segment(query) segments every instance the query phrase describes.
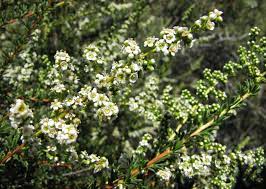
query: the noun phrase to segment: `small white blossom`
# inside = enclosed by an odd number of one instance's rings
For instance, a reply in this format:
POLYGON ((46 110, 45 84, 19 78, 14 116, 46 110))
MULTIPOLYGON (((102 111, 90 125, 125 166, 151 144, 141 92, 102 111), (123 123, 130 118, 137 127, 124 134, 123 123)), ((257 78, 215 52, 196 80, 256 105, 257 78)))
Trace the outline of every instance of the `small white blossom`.
POLYGON ((144 43, 144 47, 153 47, 155 43, 158 39, 159 38, 152 37, 148 37, 144 43))
POLYGON ((163 38, 166 42, 166 43, 170 44, 174 42, 176 39, 175 35, 176 35, 175 31, 174 29, 170 29, 167 28, 163 29, 160 33, 163 37, 163 38))
POLYGON ((136 73, 132 73, 129 78, 130 83, 135 83, 136 82, 138 78, 138 74, 136 73))
POLYGON ((170 45, 169 49, 168 49, 171 55, 174 56, 178 51, 179 50, 181 49, 181 45, 180 41, 177 42, 170 45))
POLYGON ((140 54, 141 51, 139 47, 136 42, 132 39, 129 39, 124 42, 123 53, 128 55, 129 58, 132 58, 137 55, 140 54))
POLYGON ((156 174, 160 179, 165 181, 169 181, 172 175, 172 174, 169 168, 165 168, 164 170, 159 170, 156 174))
MULTIPOLYGON (((99 50, 95 45, 91 44, 84 49, 84 57, 89 61, 94 61, 98 59, 98 56, 97 58, 99 51, 99 50)), ((102 61, 100 61, 97 63, 102 64, 102 61)))
POLYGON ((62 108, 63 107, 61 102, 59 101, 57 100, 59 99, 55 99, 51 104, 51 106, 50 106, 53 110, 57 110, 62 108))
POLYGON ((70 56, 64 51, 60 50, 62 51, 57 51, 54 57, 55 59, 55 63, 63 70, 67 70, 69 65, 70 60, 70 56))
POLYGON ((206 28, 210 30, 214 30, 215 26, 215 23, 210 21, 209 19, 206 24, 206 28))
POLYGON ((209 13, 209 18, 212 20, 214 20, 219 17, 223 14, 223 12, 216 9, 213 9, 215 10, 209 13))
POLYGON ((15 102, 15 104, 12 104, 10 110, 10 114, 9 118, 11 122, 11 126, 16 129, 23 120, 29 117, 33 117, 33 114, 30 108, 26 105, 24 101, 20 99, 17 99, 15 102))
POLYGON ((134 71, 136 71, 136 72, 141 70, 141 67, 136 63, 132 63, 131 65, 131 69, 134 71))
POLYGON ((166 42, 162 39, 160 39, 160 40, 156 42, 155 47, 156 45, 156 51, 159 52, 161 51, 162 52, 166 55, 169 53, 168 48, 168 46, 166 42))
POLYGON ((96 88, 93 88, 93 90, 89 92, 88 97, 88 99, 94 102, 97 102, 99 97, 99 93, 98 95, 97 90, 96 88))
POLYGON ((202 22, 201 22, 200 18, 199 20, 196 20, 195 23, 197 26, 201 27, 202 22))

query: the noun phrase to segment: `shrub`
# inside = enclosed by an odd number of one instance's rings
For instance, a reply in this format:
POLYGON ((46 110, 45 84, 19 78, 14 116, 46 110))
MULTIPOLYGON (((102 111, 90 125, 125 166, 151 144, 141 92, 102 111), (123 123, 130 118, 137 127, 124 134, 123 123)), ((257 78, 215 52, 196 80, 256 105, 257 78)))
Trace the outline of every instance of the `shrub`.
MULTIPOLYGON (((120 3, 101 1, 92 3, 85 1, 75 2, 69 1, 32 3, 7 1, 0 5, 4 9, 0 26, 2 31, 1 58, 1 118, 0 133, 1 147, 0 156, 1 188, 24 188, 28 187, 45 188, 172 188, 180 187, 189 188, 234 188, 240 179, 247 183, 261 182, 262 173, 265 163, 263 147, 248 149, 244 148, 247 141, 240 141, 237 147, 219 143, 217 136, 218 129, 228 118, 236 116, 238 110, 242 108, 247 99, 257 94, 265 79, 265 71, 266 37, 261 36, 259 28, 253 26, 248 35, 247 43, 237 49, 238 58, 227 62, 215 69, 204 68, 198 79, 193 76, 193 82, 187 84, 170 77, 174 74, 173 67, 183 67, 182 63, 172 66, 176 54, 186 52, 207 42, 201 36, 214 30, 223 20, 223 12, 215 9, 186 26, 163 27, 155 32, 145 32, 154 18, 148 14, 142 15, 142 11, 149 12, 152 1, 139 0, 120 3)), ((187 17, 192 8, 186 11, 187 17)))

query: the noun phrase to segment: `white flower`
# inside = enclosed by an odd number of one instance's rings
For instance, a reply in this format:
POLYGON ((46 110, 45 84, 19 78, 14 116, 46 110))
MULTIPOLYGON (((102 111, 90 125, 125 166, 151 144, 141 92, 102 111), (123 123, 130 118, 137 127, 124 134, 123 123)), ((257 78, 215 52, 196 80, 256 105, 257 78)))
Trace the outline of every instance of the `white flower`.
POLYGON ((47 146, 47 151, 49 152, 50 151, 54 152, 58 149, 57 148, 56 146, 47 146))
POLYGON ((131 65, 131 69, 136 72, 141 70, 141 67, 136 63, 132 63, 131 65))
POLYGON ((69 107, 73 105, 75 102, 73 98, 67 98, 66 100, 65 98, 64 105, 65 105, 69 107))
POLYGON ((123 69, 119 68, 116 73, 115 76, 114 82, 116 82, 114 84, 118 83, 119 85, 119 83, 123 84, 126 83, 126 74, 123 69))
POLYGON ((33 117, 32 112, 24 102, 23 100, 19 99, 17 99, 15 103, 11 106, 10 111, 11 115, 17 118, 28 117, 33 117))
POLYGON ((42 133, 47 134, 49 137, 54 138, 55 134, 56 134, 55 123, 52 119, 45 118, 40 121, 41 129, 42 133))
POLYGON ((75 142, 77 138, 78 134, 77 130, 72 128, 67 134, 67 138, 66 142, 67 144, 75 142))
POLYGON ((109 79, 108 81, 109 76, 107 75, 97 74, 96 76, 95 83, 99 88, 104 87, 108 87, 110 84, 109 79))
POLYGON ((138 74, 136 73, 132 73, 129 77, 130 84, 131 83, 135 83, 136 82, 138 78, 138 74))
POLYGON ((96 173, 100 171, 105 168, 108 168, 109 164, 108 160, 106 159, 108 158, 102 157, 101 157, 99 161, 95 164, 94 171, 96 173))
POLYGON ((58 99, 55 99, 51 104, 51 106, 50 106, 53 110, 57 110, 62 108, 63 107, 61 102, 58 101, 58 99))
POLYGON ((91 61, 95 61, 97 58, 97 53, 92 51, 90 51, 86 53, 85 56, 87 60, 91 61))
POLYGON ((219 9, 214 9, 214 11, 213 11, 216 15, 217 17, 222 15, 223 13, 224 12, 217 10, 219 9))
POLYGON ((62 93, 61 92, 66 90, 65 85, 61 83, 59 83, 55 85, 52 89, 52 91, 54 91, 58 93, 62 93))
POLYGON ((171 55, 174 56, 178 51, 179 49, 180 51, 181 47, 180 41, 179 41, 175 43, 170 45, 169 49, 168 49, 171 55))
POLYGON ((139 106, 137 102, 136 102, 134 98, 130 98, 129 101, 128 106, 129 104, 129 110, 132 111, 136 111, 137 110, 139 106))
POLYGON ((105 94, 99 94, 98 97, 97 101, 93 104, 96 106, 101 106, 110 100, 108 98, 105 94))
MULTIPOLYGON (((84 49, 84 53, 83 56, 89 61, 94 61, 98 59, 97 57, 99 52, 99 50, 95 45, 91 44, 84 49)), ((100 60, 99 62, 97 61, 99 64, 103 64, 102 63, 100 60)))
POLYGON ((128 55, 129 58, 132 58, 140 53, 141 51, 139 47, 136 42, 132 39, 127 39, 129 40, 124 41, 123 53, 128 55))
POLYGON ((66 127, 65 121, 62 119, 57 120, 59 121, 54 122, 54 124, 52 124, 56 127, 54 128, 61 130, 66 127))
POLYGON ((66 63, 70 62, 70 57, 66 52, 61 50, 62 51, 57 51, 54 57, 55 58, 55 62, 56 64, 60 64, 62 62, 66 62, 66 63))
POLYGON ((163 29, 160 33, 163 37, 163 38, 166 42, 170 44, 174 42, 176 39, 175 35, 176 35, 175 31, 174 29, 170 29, 167 28, 163 29))
POLYGON ((113 114, 113 112, 111 108, 107 103, 106 106, 105 105, 102 109, 102 113, 103 111, 104 116, 109 117, 111 117, 113 114))
POLYGON ((19 125, 25 119, 29 117, 33 117, 33 114, 31 110, 24 102, 23 100, 19 99, 17 99, 15 103, 16 104, 12 104, 10 110, 10 114, 9 118, 11 122, 11 127, 17 129, 19 125))
POLYGON ((160 179, 164 180, 165 181, 169 181, 172 175, 172 174, 169 168, 165 168, 164 170, 160 170, 155 174, 160 177, 160 179))
POLYGON ((94 154, 92 154, 88 156, 87 159, 90 160, 90 163, 98 162, 100 159, 99 157, 94 154))
POLYGON ((195 25, 199 26, 200 28, 202 23, 200 19, 195 21, 195 25))
POLYGON ((56 63, 55 67, 59 67, 63 70, 67 70, 69 66, 70 58, 70 57, 66 52, 62 51, 57 51, 54 57, 55 59, 55 63, 56 63))
POLYGON ((178 33, 182 33, 188 31, 188 28, 186 27, 176 26, 172 28, 178 33))
POLYGON ((86 85, 82 88, 81 89, 79 92, 80 95, 85 97, 85 95, 86 97, 91 90, 92 88, 93 87, 86 85))
POLYGON ((66 140, 67 142, 68 137, 64 132, 60 131, 58 131, 57 134, 56 138, 59 143, 61 144, 65 143, 66 140))
POLYGON ((155 47, 156 45, 156 50, 157 52, 161 51, 166 55, 169 53, 168 48, 168 46, 166 42, 162 39, 160 39, 160 40, 156 42, 155 47))
POLYGON ((211 20, 215 20, 217 17, 216 13, 215 12, 211 12, 209 13, 209 17, 211 20))
POLYGON ((214 30, 215 26, 215 23, 210 21, 209 19, 206 24, 206 28, 210 30, 214 30))
POLYGON ((150 145, 147 140, 143 140, 139 142, 139 146, 142 146, 149 147, 150 145))
POLYGON ((148 37, 144 43, 144 47, 153 47, 155 43, 158 39, 159 38, 152 37, 148 37))
POLYGON ((93 90, 89 92, 88 97, 88 99, 94 101, 92 102, 97 102, 99 97, 99 93, 98 95, 97 90, 96 88, 93 88, 93 90))

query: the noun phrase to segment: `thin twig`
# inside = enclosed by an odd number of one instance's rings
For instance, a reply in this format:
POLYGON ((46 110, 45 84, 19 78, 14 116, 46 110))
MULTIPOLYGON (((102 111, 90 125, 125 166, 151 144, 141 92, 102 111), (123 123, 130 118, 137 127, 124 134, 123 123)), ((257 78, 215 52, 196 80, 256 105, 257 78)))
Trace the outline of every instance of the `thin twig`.
POLYGON ((63 176, 71 176, 80 174, 88 171, 92 169, 90 168, 86 168, 84 169, 83 169, 76 171, 68 173, 63 174, 63 176))
POLYGON ((24 143, 22 143, 22 144, 18 146, 12 151, 8 152, 6 156, 0 161, 0 164, 5 164, 8 160, 12 158, 12 156, 16 154, 17 153, 19 153, 26 144, 24 143))

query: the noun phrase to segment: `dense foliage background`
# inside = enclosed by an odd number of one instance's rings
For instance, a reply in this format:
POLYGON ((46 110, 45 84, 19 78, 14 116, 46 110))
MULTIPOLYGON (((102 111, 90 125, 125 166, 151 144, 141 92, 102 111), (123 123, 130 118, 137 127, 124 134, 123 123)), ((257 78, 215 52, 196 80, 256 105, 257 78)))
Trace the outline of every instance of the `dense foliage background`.
MULTIPOLYGON (((125 171, 130 168, 143 167, 149 160, 168 146, 165 138, 169 138, 169 131, 163 126, 177 123, 168 113, 155 112, 151 115, 127 110, 130 97, 136 96, 143 91, 148 92, 154 86, 153 92, 163 96, 163 91, 168 84, 174 86, 173 95, 180 94, 183 89, 194 90, 198 80, 202 78, 205 67, 213 70, 222 69, 226 61, 239 61, 238 49, 248 41, 250 29, 256 25, 260 30, 260 36, 265 35, 266 0, 227 0, 223 1, 193 0, 189 1, 181 0, 119 0, 115 1, 101 0, 55 1, 49 0, 23 1, 1 0, 0 5, 0 162, 0 188, 102 188, 106 187, 147 188, 204 188, 204 177, 188 178, 177 176, 171 184, 144 173, 132 180, 125 171), (192 26, 196 20, 214 9, 223 10, 223 22, 216 25, 214 30, 195 33, 194 37, 198 39, 192 48, 183 48, 174 56, 159 54, 154 55, 155 63, 151 61, 145 64, 143 73, 139 73, 137 82, 127 87, 122 85, 101 90, 120 107, 118 115, 107 120, 98 118, 90 106, 78 110, 57 112, 51 111, 50 107, 55 99, 61 101, 78 93, 83 86, 88 85, 96 87, 97 73, 107 73, 113 62, 123 59, 128 60, 122 54, 124 40, 132 38, 139 44, 143 43, 147 37, 158 36, 163 28, 171 28, 175 26, 192 26), (34 115, 28 123, 39 129, 45 116, 62 118, 69 112, 75 113, 80 120, 78 137, 74 144, 61 144, 54 142, 36 129, 33 136, 26 136, 21 140, 22 132, 11 127, 10 118, 10 107, 18 99, 22 99, 32 110, 34 115), (52 73, 57 59, 55 54, 61 50, 68 53, 74 68, 68 67, 71 71, 60 77, 65 83, 67 90, 61 94, 51 90, 51 85, 57 77, 52 73), (96 172, 97 167, 84 169, 87 165, 81 151, 107 158, 110 166, 103 171, 104 165, 96 172), (151 145, 157 150, 148 150, 144 156, 136 160, 133 154, 146 133, 150 133, 155 141, 157 136, 159 140, 151 145), (98 66, 86 60, 86 47, 90 44, 95 44, 104 58, 98 66), (112 184, 118 178, 125 178, 123 182, 112 184), (47 150, 48 146, 56 146, 57 150, 47 150), (149 120, 152 115, 156 121, 149 120), (76 155, 83 160, 75 159, 76 155), (203 183, 200 187, 196 183, 203 183)), ((266 85, 262 84, 255 96, 246 100, 244 108, 239 109, 238 113, 223 121, 218 128, 209 131, 207 138, 215 137, 214 141, 227 147, 227 153, 236 149, 247 151, 261 147, 265 150, 266 116, 266 85)), ((256 167, 246 175, 244 168, 239 170, 233 188, 264 188, 265 169, 255 172, 256 167)), ((226 84, 226 89, 236 95, 240 83, 246 78, 246 71, 226 84)), ((153 167, 155 173, 169 163, 161 161, 158 166, 153 167)), ((194 141, 194 154, 198 153, 198 141, 206 136, 194 141)), ((179 137, 180 141, 190 130, 185 127, 179 137)), ((143 103, 150 103, 151 99, 152 93, 143 103)), ((216 188, 224 188, 217 184, 216 188)), ((105 158, 98 160, 105 162, 105 158)))

